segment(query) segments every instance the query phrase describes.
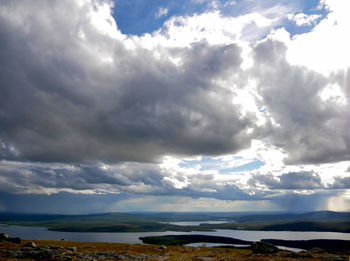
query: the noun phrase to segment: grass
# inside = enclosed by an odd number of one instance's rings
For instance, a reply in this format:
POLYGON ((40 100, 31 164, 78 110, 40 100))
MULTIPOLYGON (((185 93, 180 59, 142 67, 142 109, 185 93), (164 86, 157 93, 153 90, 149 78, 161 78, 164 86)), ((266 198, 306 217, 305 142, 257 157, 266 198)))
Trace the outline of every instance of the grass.
MULTIPOLYGON (((245 249, 210 247, 198 247, 176 246, 169 246, 164 249, 160 249, 158 245, 125 244, 111 243, 87 242, 57 241, 49 240, 33 240, 37 246, 43 246, 48 245, 66 248, 71 247, 77 247, 77 253, 90 252, 101 252, 112 251, 120 253, 129 253, 136 256, 143 254, 156 255, 158 258, 148 258, 149 261, 161 260, 168 261, 186 261, 215 260, 230 261, 234 260, 238 261, 243 260, 251 261, 249 260, 265 261, 269 260, 282 261, 288 261, 297 260, 301 257, 303 261, 320 260, 332 256, 332 254, 324 253, 299 254, 298 257, 291 257, 290 252, 284 251, 275 254, 267 255, 259 254, 257 255, 252 253, 249 249, 245 249)), ((25 240, 19 245, 11 243, 0 243, 0 260, 16 260, 14 259, 7 259, 1 256, 1 250, 6 249, 14 249, 24 245, 29 241, 25 240)), ((347 258, 344 254, 339 256, 347 258)), ((80 260, 76 258, 73 260, 80 260)))

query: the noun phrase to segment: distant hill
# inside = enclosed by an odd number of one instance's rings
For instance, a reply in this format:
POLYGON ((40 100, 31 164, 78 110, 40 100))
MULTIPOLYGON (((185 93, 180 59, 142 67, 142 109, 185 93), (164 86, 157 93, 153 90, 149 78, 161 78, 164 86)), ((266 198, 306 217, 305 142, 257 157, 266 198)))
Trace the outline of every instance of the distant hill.
POLYGON ((28 213, 14 213, 0 212, 0 223, 13 225, 36 226, 46 227, 51 230, 64 231, 89 232, 132 232, 175 231, 211 231, 217 229, 227 229, 264 230, 279 231, 283 230, 296 231, 319 231, 350 232, 350 212, 316 211, 317 212, 299 213, 175 213, 105 213, 85 215, 38 214, 28 213), (170 223, 180 221, 195 221, 203 224, 188 226, 170 223), (228 223, 216 224, 207 224, 204 222, 218 220, 226 221, 228 223))
POLYGON ((322 220, 326 221, 335 220, 343 220, 350 219, 350 212, 345 212, 323 211, 314 211, 316 212, 311 212, 296 214, 291 213, 281 214, 264 214, 244 215, 236 217, 235 216, 235 220, 239 222, 263 221, 284 220, 294 221, 298 220, 311 221, 317 221, 322 220))
POLYGON ((92 221, 98 219, 117 219, 120 221, 129 221, 133 220, 137 221, 148 220, 163 222, 192 221, 228 220, 228 221, 232 220, 240 222, 259 221, 270 220, 268 221, 277 220, 337 220, 350 219, 350 212, 318 211, 313 212, 301 213, 277 213, 251 212, 253 213, 245 212, 241 213, 237 212, 226 212, 199 213, 193 212, 189 213, 179 212, 168 212, 160 213, 156 212, 144 213, 122 213, 118 212, 77 215, 54 214, 48 213, 43 214, 39 213, 24 213, 4 212, 0 212, 0 221, 46 221, 66 219, 82 219, 92 221))

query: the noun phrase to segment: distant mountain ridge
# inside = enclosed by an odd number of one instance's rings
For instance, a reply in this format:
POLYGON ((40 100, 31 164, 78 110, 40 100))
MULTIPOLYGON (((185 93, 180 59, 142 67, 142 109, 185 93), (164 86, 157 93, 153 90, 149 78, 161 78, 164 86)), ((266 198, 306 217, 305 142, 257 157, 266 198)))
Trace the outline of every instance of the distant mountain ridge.
POLYGON ((301 213, 275 213, 277 214, 260 212, 249 213, 229 212, 207 212, 203 213, 199 212, 191 212, 187 213, 181 212, 165 212, 133 213, 115 212, 105 213, 85 214, 69 215, 71 214, 40 213, 0 212, 0 221, 43 221, 67 219, 73 219, 77 218, 81 219, 114 218, 122 220, 138 219, 145 219, 157 221, 207 221, 220 219, 229 221, 232 220, 245 222, 271 220, 309 220, 350 219, 350 212, 339 212, 324 210, 320 211, 301 213))
POLYGON ((286 214, 264 214, 248 215, 244 215, 236 218, 237 221, 253 221, 276 220, 324 220, 337 219, 341 220, 346 219, 350 219, 350 212, 337 212, 333 211, 323 210, 324 211, 319 211, 309 212, 297 214, 290 213, 286 214))
POLYGON ((77 232, 144 232, 167 231, 213 231, 219 229, 240 230, 238 229, 251 230, 286 231, 317 231, 350 232, 350 212, 318 211, 313 212, 301 213, 278 213, 274 214, 270 213, 205 213, 179 213, 175 212, 163 213, 107 213, 78 215, 18 213, 14 213, 0 212, 0 223, 11 225, 34 226, 46 227, 50 230, 77 232), (187 225, 173 222, 182 222, 193 221, 198 222, 198 225, 187 225), (214 224, 206 223, 209 221, 224 221, 214 224))

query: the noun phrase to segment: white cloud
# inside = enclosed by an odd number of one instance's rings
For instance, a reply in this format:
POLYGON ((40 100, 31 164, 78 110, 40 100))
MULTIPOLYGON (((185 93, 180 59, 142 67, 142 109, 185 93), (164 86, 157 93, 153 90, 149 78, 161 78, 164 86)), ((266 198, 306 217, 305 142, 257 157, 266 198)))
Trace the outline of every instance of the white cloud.
POLYGON ((122 39, 124 38, 121 33, 118 29, 115 20, 114 20, 112 15, 112 11, 111 11, 114 6, 114 2, 112 1, 102 1, 98 3, 92 3, 94 4, 87 3, 86 7, 89 8, 88 15, 91 25, 95 27, 100 33, 105 34, 112 38, 118 39, 122 39))
POLYGON ((191 2, 195 3, 200 4, 204 3, 206 0, 191 0, 191 2))
POLYGON ((232 0, 229 0, 225 2, 224 7, 231 6, 233 6, 237 4, 236 1, 232 0))
POLYGON ((350 2, 346 0, 342 0, 330 1, 326 0, 325 3, 329 11, 329 13, 326 18, 320 21, 310 33, 296 35, 288 45, 287 60, 293 64, 306 66, 311 69, 327 75, 334 71, 345 69, 350 65, 350 54, 348 51, 348 46, 350 46, 350 37, 348 33, 348 29, 350 22, 350 18, 348 14, 350 9, 350 2))
POLYGON ((155 15, 156 18, 160 18, 166 16, 167 16, 169 9, 167 8, 159 7, 157 13, 155 15))
POLYGON ((298 26, 306 26, 311 25, 316 23, 317 19, 321 17, 321 15, 317 15, 315 14, 311 15, 307 15, 303 13, 300 13, 296 14, 292 14, 288 15, 288 19, 289 19, 294 22, 298 26))
POLYGON ((276 22, 274 20, 258 13, 253 13, 235 17, 223 17, 219 11, 212 11, 201 14, 197 14, 187 17, 173 17, 166 21, 163 29, 154 33, 151 38, 148 34, 140 39, 141 44, 147 44, 153 48, 160 45, 162 46, 177 47, 187 47, 196 42, 206 41, 211 44, 224 44, 258 38, 266 33, 266 28, 276 22), (244 30, 248 29, 248 27, 254 27, 254 32, 245 33, 244 30))

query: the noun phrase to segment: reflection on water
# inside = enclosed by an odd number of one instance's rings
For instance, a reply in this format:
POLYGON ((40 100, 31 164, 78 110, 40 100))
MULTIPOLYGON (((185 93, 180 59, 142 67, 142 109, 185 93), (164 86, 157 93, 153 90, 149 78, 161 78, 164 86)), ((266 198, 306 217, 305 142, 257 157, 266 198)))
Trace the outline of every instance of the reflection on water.
POLYGON ((286 250, 295 252, 299 252, 304 251, 304 249, 294 248, 282 246, 278 246, 279 249, 282 250, 286 250))
POLYGON ((258 241, 262 239, 272 239, 295 240, 326 239, 337 239, 350 240, 350 233, 322 232, 301 232, 279 231, 257 231, 235 230, 219 230, 211 232, 202 232, 197 231, 191 232, 175 232, 171 231, 165 232, 146 232, 124 233, 106 233, 94 232, 96 233, 89 232, 85 233, 77 232, 64 232, 50 231, 45 228, 38 227, 12 226, 0 225, 0 233, 7 233, 11 237, 19 237, 23 239, 61 240, 62 239, 74 241, 103 242, 128 243, 143 243, 138 237, 150 236, 173 235, 196 234, 220 236, 230 237, 250 241, 258 241))
POLYGON ((199 226, 201 224, 224 224, 228 223, 227 221, 223 220, 220 220, 216 221, 190 221, 172 222, 161 222, 159 223, 166 224, 174 225, 187 226, 199 226))
POLYGON ((216 243, 190 243, 192 244, 187 244, 187 246, 198 247, 203 247, 201 246, 210 247, 227 246, 242 247, 248 247, 249 245, 233 244, 216 243))
MULTIPOLYGON (((249 245, 233 244, 229 244, 211 243, 193 243, 191 244, 187 244, 187 246, 198 247, 204 246, 209 247, 221 247, 226 246, 243 247, 249 247, 249 245)), ((295 248, 280 246, 277 247, 282 250, 287 250, 295 252, 300 252, 305 250, 303 249, 295 248)))

